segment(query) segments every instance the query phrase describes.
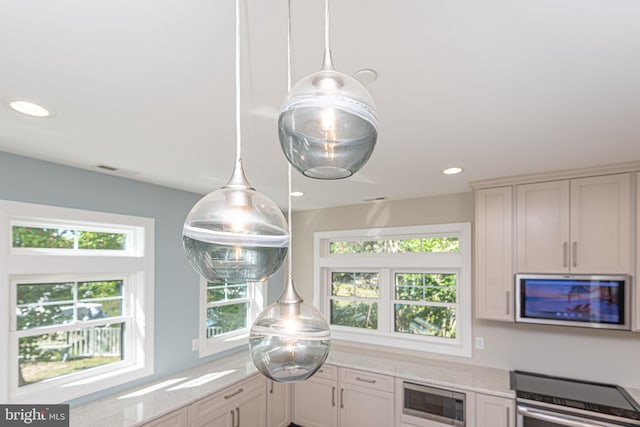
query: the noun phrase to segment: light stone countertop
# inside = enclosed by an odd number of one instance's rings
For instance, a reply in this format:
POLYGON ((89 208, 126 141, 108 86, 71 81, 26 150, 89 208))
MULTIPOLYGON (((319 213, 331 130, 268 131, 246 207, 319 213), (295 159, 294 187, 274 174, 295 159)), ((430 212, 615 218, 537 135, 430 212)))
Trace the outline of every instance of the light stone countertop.
POLYGON ((470 391, 484 393, 502 397, 515 398, 515 393, 510 387, 508 370, 484 367, 470 364, 449 362, 432 359, 425 357, 402 356, 395 353, 364 351, 354 347, 334 346, 328 358, 327 363, 342 367, 363 370, 418 382, 425 382, 431 385, 455 388, 470 391))
MULTIPOLYGON (((129 427, 139 425, 185 406, 243 380, 257 372, 250 359, 248 352, 244 351, 159 380, 90 402, 70 409, 70 427, 129 427)), ((509 388, 509 371, 500 369, 488 368, 460 363, 453 363, 425 358, 406 357, 390 353, 366 351, 353 347, 334 346, 326 363, 338 366, 367 371, 435 385, 491 394, 504 397, 513 398, 515 394, 509 388)))
POLYGON ((179 408, 186 406, 202 398, 241 381, 257 372, 247 352, 241 352, 226 357, 165 378, 84 404, 70 409, 70 427, 127 427, 143 424, 179 408))

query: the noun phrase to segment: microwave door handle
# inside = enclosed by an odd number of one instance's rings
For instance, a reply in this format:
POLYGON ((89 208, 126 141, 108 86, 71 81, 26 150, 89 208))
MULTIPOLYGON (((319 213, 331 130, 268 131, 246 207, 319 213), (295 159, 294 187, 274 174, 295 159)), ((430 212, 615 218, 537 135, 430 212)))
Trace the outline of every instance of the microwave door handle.
POLYGON ((520 406, 518 406, 518 414, 528 418, 544 421, 567 427, 604 427, 608 426, 595 421, 586 421, 584 422, 566 418, 559 414, 546 412, 520 406))
POLYGON ((454 397, 454 392, 446 390, 439 389, 421 385, 409 383, 404 383, 404 388, 410 390, 441 396, 446 397, 454 397))

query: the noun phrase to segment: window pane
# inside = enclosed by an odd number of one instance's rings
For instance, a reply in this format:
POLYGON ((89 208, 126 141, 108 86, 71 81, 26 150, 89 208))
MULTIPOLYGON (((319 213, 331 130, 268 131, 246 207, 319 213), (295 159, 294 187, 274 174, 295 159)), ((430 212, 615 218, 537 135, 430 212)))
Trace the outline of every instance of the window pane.
POLYGON ((18 304, 16 308, 17 324, 17 329, 30 329, 38 327, 56 325, 78 321, 84 321, 108 317, 121 316, 123 312, 123 280, 109 281, 79 282, 77 286, 77 294, 78 300, 74 302, 74 291, 75 283, 18 284, 17 288, 18 296, 18 304))
POLYGON ((395 304, 395 331, 401 333, 415 334, 448 338, 456 338, 456 327, 455 309, 448 307, 443 307, 423 306, 403 304, 395 304))
POLYGON ((353 242, 345 241, 330 242, 329 254, 353 254, 357 252, 357 243, 353 242))
POLYGON ((247 328, 247 315, 249 308, 249 303, 241 303, 239 304, 232 304, 215 307, 210 307, 207 309, 206 330, 206 334, 207 338, 241 329, 247 328))
POLYGON ((421 239, 414 239, 398 240, 398 252, 403 253, 412 253, 417 252, 417 253, 421 252, 421 239))
POLYGON ((18 305, 25 304, 33 304, 60 301, 68 301, 73 300, 73 282, 61 282, 59 283, 44 283, 30 284, 26 283, 17 285, 17 301, 18 305))
POLYGON ((74 234, 73 230, 62 229, 58 228, 42 228, 34 227, 12 226, 12 247, 17 248, 58 248, 73 249, 74 245, 74 234))
POLYGON ((98 327, 19 338, 19 378, 21 386, 119 361, 123 359, 124 323, 98 327))
POLYGON ((353 281, 353 273, 337 272, 332 272, 332 286, 331 291, 333 296, 346 296, 346 297, 355 295, 355 287, 353 281))
POLYGON ((248 296, 248 284, 242 284, 232 285, 216 283, 209 283, 207 289, 207 302, 215 302, 245 298, 248 296))
POLYGON ((459 242, 458 238, 448 238, 440 237, 438 238, 430 238, 422 239, 422 252, 459 252, 459 242))
POLYGON ((85 249, 108 250, 126 250, 126 234, 116 233, 95 232, 83 231, 78 231, 78 249, 85 249))
POLYGON ((457 278, 456 274, 422 273, 397 273, 395 276, 395 299, 402 300, 455 303, 457 300, 457 289, 456 284, 457 278))
POLYGON ((356 286, 356 297, 363 298, 379 298, 378 273, 354 273, 354 279, 356 286))
POLYGON ((44 283, 40 284, 17 284, 17 300, 16 315, 17 329, 28 329, 65 323, 72 319, 65 314, 63 308, 73 303, 73 283, 44 283))
POLYGON ((332 286, 331 291, 333 296, 368 298, 379 298, 378 273, 366 272, 332 272, 332 286))
POLYGON ((115 280, 113 281, 102 281, 80 282, 78 284, 78 291, 77 295, 79 300, 96 299, 114 297, 121 297, 123 294, 123 281, 119 280, 115 280))
POLYGON ((331 324, 352 327, 370 329, 377 329, 377 303, 371 302, 345 301, 343 300, 331 300, 331 324))

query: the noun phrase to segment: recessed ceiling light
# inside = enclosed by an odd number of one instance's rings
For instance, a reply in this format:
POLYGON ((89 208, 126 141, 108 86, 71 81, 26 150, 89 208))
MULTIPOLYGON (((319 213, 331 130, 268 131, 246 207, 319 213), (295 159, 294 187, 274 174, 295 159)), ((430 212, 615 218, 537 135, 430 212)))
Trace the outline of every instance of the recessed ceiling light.
POLYGON ((13 100, 9 102, 9 106, 14 110, 23 114, 33 117, 44 118, 52 116, 52 112, 42 106, 28 101, 22 100, 13 100))
POLYGON ((293 197, 300 197, 304 195, 304 193, 299 191, 293 191, 289 194, 293 197))
POLYGON ((463 170, 463 168, 457 167, 453 167, 442 170, 444 171, 441 172, 446 175, 453 175, 461 173, 463 170))
POLYGON ((377 73, 375 70, 371 69, 363 69, 359 70, 354 73, 354 77, 364 85, 371 83, 377 79, 377 73))

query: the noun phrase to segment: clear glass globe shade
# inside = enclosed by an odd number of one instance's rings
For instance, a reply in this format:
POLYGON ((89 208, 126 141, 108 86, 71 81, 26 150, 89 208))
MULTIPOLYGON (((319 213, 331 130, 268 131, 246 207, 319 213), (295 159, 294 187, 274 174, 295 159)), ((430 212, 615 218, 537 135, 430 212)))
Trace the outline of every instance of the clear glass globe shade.
POLYGON ((377 140, 378 126, 374 102, 365 87, 352 77, 329 68, 304 78, 294 86, 286 98, 279 117, 279 139, 284 154, 293 167, 306 176, 319 179, 339 179, 349 177, 361 169, 371 156, 377 140))
POLYGON ((212 282, 243 283, 265 280, 277 271, 286 257, 289 241, 286 219, 281 211, 275 203, 252 188, 224 187, 205 196, 196 203, 187 216, 183 230, 183 244, 187 259, 195 270, 207 280, 212 282))
POLYGON ((328 355, 330 347, 330 333, 328 324, 321 314, 312 306, 299 301, 299 303, 275 303, 266 308, 255 321, 251 329, 249 339, 250 353, 254 364, 260 373, 269 378, 279 382, 288 383, 302 381, 312 376, 324 363, 328 355))

